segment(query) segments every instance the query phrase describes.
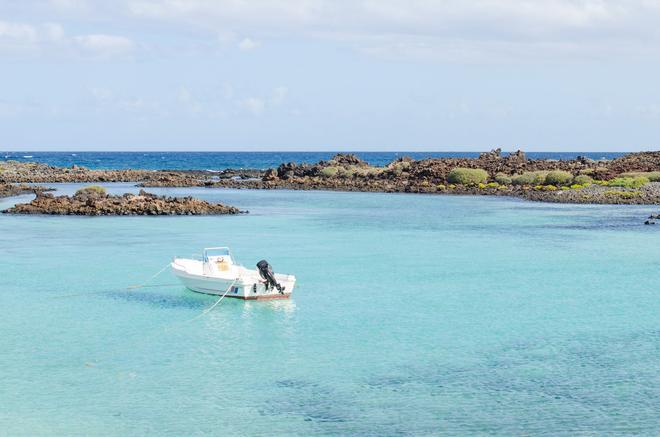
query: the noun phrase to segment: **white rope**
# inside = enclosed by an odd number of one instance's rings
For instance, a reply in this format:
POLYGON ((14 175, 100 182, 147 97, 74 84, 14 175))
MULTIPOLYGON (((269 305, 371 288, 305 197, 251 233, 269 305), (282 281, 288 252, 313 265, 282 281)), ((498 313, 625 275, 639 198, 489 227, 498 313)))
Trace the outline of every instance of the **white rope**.
MULTIPOLYGON (((132 347, 134 348, 146 343, 152 339, 166 332, 169 332, 177 327, 191 322, 207 314, 220 304, 221 302, 240 278, 240 276, 234 280, 219 299, 211 306, 196 316, 188 320, 178 321, 168 324, 155 327, 155 328, 143 335, 136 341, 132 343, 132 347)), ((96 365, 99 361, 103 361, 107 358, 116 356, 117 347, 109 350, 104 350, 105 354, 93 361, 89 361, 85 363, 85 366, 92 367, 96 365)))
POLYGON ((169 261, 163 268, 151 277, 141 285, 135 285, 124 288, 120 288, 100 290, 89 292, 75 293, 56 296, 50 298, 64 298, 98 294, 113 292, 131 291, 136 289, 149 288, 168 286, 178 285, 180 284, 163 284, 147 285, 166 270, 170 265, 169 261))
MULTIPOLYGON (((88 296, 100 294, 110 293, 129 292, 136 288, 119 288, 107 289, 92 291, 78 293, 66 294, 52 296, 49 298, 54 299, 69 298, 73 297, 88 296)), ((180 286, 180 283, 169 283, 167 284, 158 284, 142 286, 138 287, 141 289, 148 288, 167 287, 180 286)))
POLYGON ((205 310, 194 318, 188 320, 187 322, 190 322, 195 320, 203 316, 208 313, 216 307, 225 297, 239 279, 241 277, 237 277, 230 285, 226 290, 222 296, 210 307, 205 310))
POLYGON ((167 269, 170 265, 169 261, 160 271, 155 274, 145 282, 143 284, 139 285, 129 286, 127 289, 131 290, 145 287, 147 284, 157 277, 167 269))

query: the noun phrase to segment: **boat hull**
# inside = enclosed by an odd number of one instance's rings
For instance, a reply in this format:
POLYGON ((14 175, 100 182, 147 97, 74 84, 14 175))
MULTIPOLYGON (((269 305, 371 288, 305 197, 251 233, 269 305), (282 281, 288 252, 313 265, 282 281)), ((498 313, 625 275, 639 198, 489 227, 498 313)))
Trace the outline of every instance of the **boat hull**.
POLYGON ((246 300, 262 300, 285 299, 290 298, 295 284, 295 277, 291 275, 280 275, 276 274, 276 279, 283 287, 283 294, 272 288, 267 289, 256 272, 246 270, 239 275, 239 279, 229 277, 225 278, 208 275, 191 273, 179 263, 175 261, 171 266, 173 272, 185 287, 195 292, 204 294, 221 296, 224 295, 228 298, 232 298, 246 300))

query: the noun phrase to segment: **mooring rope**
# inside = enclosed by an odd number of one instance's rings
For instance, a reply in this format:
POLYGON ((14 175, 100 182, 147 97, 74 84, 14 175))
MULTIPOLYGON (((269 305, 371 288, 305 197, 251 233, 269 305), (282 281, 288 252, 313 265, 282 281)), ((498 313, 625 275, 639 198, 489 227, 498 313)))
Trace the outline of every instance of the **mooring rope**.
POLYGON ((169 261, 160 271, 155 274, 145 282, 141 285, 129 286, 128 289, 134 289, 143 288, 150 282, 157 277, 162 273, 169 267, 171 263, 169 261))
MULTIPOLYGON (((136 341, 131 342, 132 349, 133 348, 139 347, 160 336, 164 333, 169 332, 176 328, 187 324, 194 321, 207 314, 219 305, 240 278, 240 276, 235 279, 225 291, 220 298, 209 307, 193 318, 186 320, 175 321, 164 325, 157 326, 147 332, 143 333, 136 341)), ((85 367, 95 367, 99 362, 103 362, 110 357, 113 357, 117 353, 118 347, 104 350, 105 353, 95 359, 85 362, 85 367)))
POLYGON ((193 318, 185 322, 185 323, 193 321, 203 316, 208 313, 216 307, 225 297, 233 287, 240 277, 237 277, 230 285, 226 290, 222 296, 210 307, 206 309, 201 313, 193 318))
POLYGON ((50 297, 56 299, 61 298, 65 298, 99 294, 115 292, 126 292, 138 289, 146 288, 150 288, 180 285, 177 283, 163 284, 159 284, 147 285, 166 270, 170 265, 169 261, 162 269, 152 276, 146 281, 140 285, 135 285, 124 288, 119 288, 99 290, 88 292, 77 293, 55 296, 50 297))
MULTIPOLYGON (((217 307, 233 288, 236 283, 240 278, 240 274, 229 286, 218 300, 199 314, 191 319, 180 321, 176 321, 165 325, 158 326, 141 336, 136 342, 132 342, 134 347, 141 345, 160 335, 164 332, 168 332, 177 327, 194 321, 204 316, 217 307)), ((119 288, 99 290, 91 292, 79 293, 55 296, 50 298, 63 298, 115 292, 129 292, 136 289, 161 287, 179 285, 179 283, 169 284, 158 284, 146 285, 150 282, 163 273, 170 264, 169 263, 141 285, 132 286, 125 288, 119 288)), ((118 348, 115 347, 108 350, 97 359, 85 362, 85 367, 95 367, 97 363, 104 361, 110 356, 112 356, 116 353, 118 348)))
MULTIPOLYGON (((107 293, 122 292, 130 292, 134 290, 134 288, 114 288, 112 289, 96 290, 96 291, 76 293, 59 295, 49 297, 52 299, 58 299, 76 297, 101 294, 107 293)), ((170 283, 168 284, 158 284, 143 286, 139 288, 148 288, 167 287, 180 286, 180 283, 170 283)))

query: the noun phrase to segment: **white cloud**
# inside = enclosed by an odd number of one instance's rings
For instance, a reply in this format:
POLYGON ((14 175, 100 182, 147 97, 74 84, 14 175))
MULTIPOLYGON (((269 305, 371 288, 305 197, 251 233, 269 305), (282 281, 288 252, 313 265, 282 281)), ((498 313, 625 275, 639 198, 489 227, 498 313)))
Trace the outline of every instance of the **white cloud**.
POLYGON ((104 104, 112 101, 114 97, 114 93, 110 90, 105 88, 98 88, 94 87, 89 91, 96 102, 104 104))
POLYGON ((221 93, 222 97, 226 100, 230 100, 234 95, 234 87, 229 83, 226 82, 222 84, 221 93))
POLYGON ((655 121, 660 120, 660 104, 644 104, 646 105, 641 105, 637 107, 635 112, 639 115, 639 117, 643 119, 655 121))
POLYGON ((11 118, 17 117, 29 111, 29 106, 13 102, 0 101, 0 119, 11 118))
POLYGON ((55 104, 46 104, 42 102, 34 101, 27 99, 23 99, 21 100, 15 101, 0 100, 0 119, 11 119, 25 117, 30 117, 31 120, 36 116, 40 116, 51 117, 59 115, 62 111, 62 106, 55 104))
POLYGON ((128 38, 120 36, 101 34, 93 34, 91 35, 85 35, 77 36, 73 38, 78 47, 88 54, 99 57, 110 57, 123 56, 131 53, 135 49, 135 44, 128 38))
POLYGON ((275 88, 271 94, 269 101, 272 105, 281 105, 284 101, 286 98, 288 94, 288 88, 283 86, 280 86, 275 88))
POLYGON ((53 9, 64 12, 88 12, 91 6, 87 0, 48 0, 48 2, 53 9))
POLYGON ((255 116, 260 116, 267 110, 282 106, 284 103, 288 94, 288 88, 284 86, 278 86, 272 90, 268 97, 257 97, 253 96, 240 100, 237 102, 240 108, 255 116))
POLYGON ((247 51, 252 50, 256 48, 260 45, 259 43, 249 38, 245 38, 238 44, 238 48, 241 50, 247 51))
MULTIPOLYGON (((196 38, 199 47, 212 47, 211 41, 232 44, 243 50, 252 50, 266 40, 275 38, 316 39, 329 40, 349 46, 364 54, 392 59, 434 59, 454 61, 532 60, 566 58, 610 58, 614 56, 640 56, 657 55, 660 51, 660 2, 655 0, 386 0, 119 0, 112 2, 85 0, 49 0, 47 9, 37 0, 25 0, 12 6, 11 10, 24 12, 20 16, 29 16, 35 10, 49 15, 47 21, 59 21, 84 18, 84 23, 125 27, 135 26, 136 35, 151 27, 148 22, 156 22, 165 45, 177 38, 196 38), (236 35, 251 35, 239 41, 236 35)), ((33 48, 44 40, 45 29, 40 25, 1 22, 0 27, 0 48, 7 46, 10 38, 14 49, 33 48)), ((135 49, 136 44, 124 37, 113 36, 114 40, 94 41, 92 37, 109 36, 99 29, 80 37, 82 44, 93 45, 111 55, 123 56, 135 49)))
POLYGON ((262 98, 254 97, 249 97, 239 102, 240 106, 252 114, 256 116, 260 116, 264 111, 266 107, 266 102, 262 98))
POLYGON ((178 94, 177 99, 184 111, 190 114, 198 114, 203 111, 203 107, 201 103, 195 98, 190 90, 186 87, 180 87, 178 94))
MULTIPOLYGON (((450 0, 440 1, 418 0, 358 0, 347 2, 331 0, 125 0, 129 12, 137 17, 161 20, 188 27, 211 31, 218 29, 239 34, 249 33, 262 39, 274 36, 320 38, 332 39, 350 44, 364 53, 392 58, 409 57, 419 58, 472 59, 506 57, 520 58, 546 56, 608 56, 614 52, 627 55, 660 51, 660 3, 654 0, 450 0)), ((246 47, 251 45, 246 38, 246 47)))
POLYGON ((27 24, 17 23, 12 23, 4 21, 0 21, 0 38, 9 40, 13 40, 25 43, 26 42, 36 42, 38 38, 38 33, 36 28, 27 24))
MULTIPOLYGON (((246 114, 253 116, 260 116, 271 110, 283 107, 289 90, 285 86, 275 87, 267 97, 256 95, 249 95, 245 97, 237 96, 232 86, 226 83, 221 89, 219 93, 203 93, 198 89, 188 86, 181 86, 172 94, 159 97, 149 97, 132 95, 120 90, 115 90, 101 86, 92 87, 88 89, 88 95, 91 106, 95 111, 104 112, 117 112, 138 114, 144 116, 169 116, 173 115, 199 119, 212 119, 223 118, 230 115, 238 116, 246 114)), ((7 117, 9 113, 16 113, 18 108, 14 106, 3 105, 0 100, 0 107, 7 117)))
POLYGON ((24 23, 17 23, 4 21, 0 21, 0 52, 19 53, 33 53, 39 50, 40 47, 45 44, 51 44, 57 42, 61 37, 62 32, 61 27, 51 24, 36 26, 24 23))
POLYGON ((21 55, 70 55, 74 54, 96 58, 110 58, 130 54, 135 48, 133 41, 127 37, 107 34, 91 34, 75 36, 68 36, 62 25, 56 23, 32 24, 0 21, 0 52, 14 53, 21 55))
POLYGON ((160 102, 154 101, 141 96, 128 95, 105 88, 99 87, 92 87, 89 91, 92 98, 93 106, 96 111, 107 112, 130 113, 144 118, 152 116, 162 116, 168 113, 160 102))
POLYGON ((229 23, 233 22, 235 26, 243 26, 253 24, 272 27, 273 22, 283 26, 305 23, 319 14, 318 7, 323 5, 324 1, 312 0, 187 0, 125 0, 129 12, 134 15, 159 19, 177 21, 200 20, 196 22, 199 26, 216 24, 220 21, 229 23))

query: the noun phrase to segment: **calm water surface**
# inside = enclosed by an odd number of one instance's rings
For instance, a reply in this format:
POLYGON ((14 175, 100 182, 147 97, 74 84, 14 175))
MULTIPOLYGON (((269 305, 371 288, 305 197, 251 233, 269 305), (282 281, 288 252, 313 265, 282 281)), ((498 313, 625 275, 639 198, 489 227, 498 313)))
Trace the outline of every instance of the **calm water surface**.
MULTIPOLYGON (((320 192, 240 191, 196 188, 151 190, 226 202, 251 211, 249 215, 230 217, 14 217, 0 214, 0 351, 0 433, 73 435, 326 434, 551 434, 656 433, 660 424, 660 228, 641 225, 654 207, 554 205, 499 198, 320 192), (194 294, 175 284, 127 292, 121 288, 142 282, 163 267, 173 255, 190 255, 209 245, 231 245, 238 260, 249 266, 266 257, 278 271, 296 274, 300 285, 289 302, 251 303, 227 300, 207 315, 195 319, 215 298, 194 294)), ((170 284, 176 281, 166 272, 155 283, 170 284)), ((126 185, 112 185, 117 193, 133 189, 126 185)), ((74 191, 76 186, 64 185, 62 191, 74 191)))

